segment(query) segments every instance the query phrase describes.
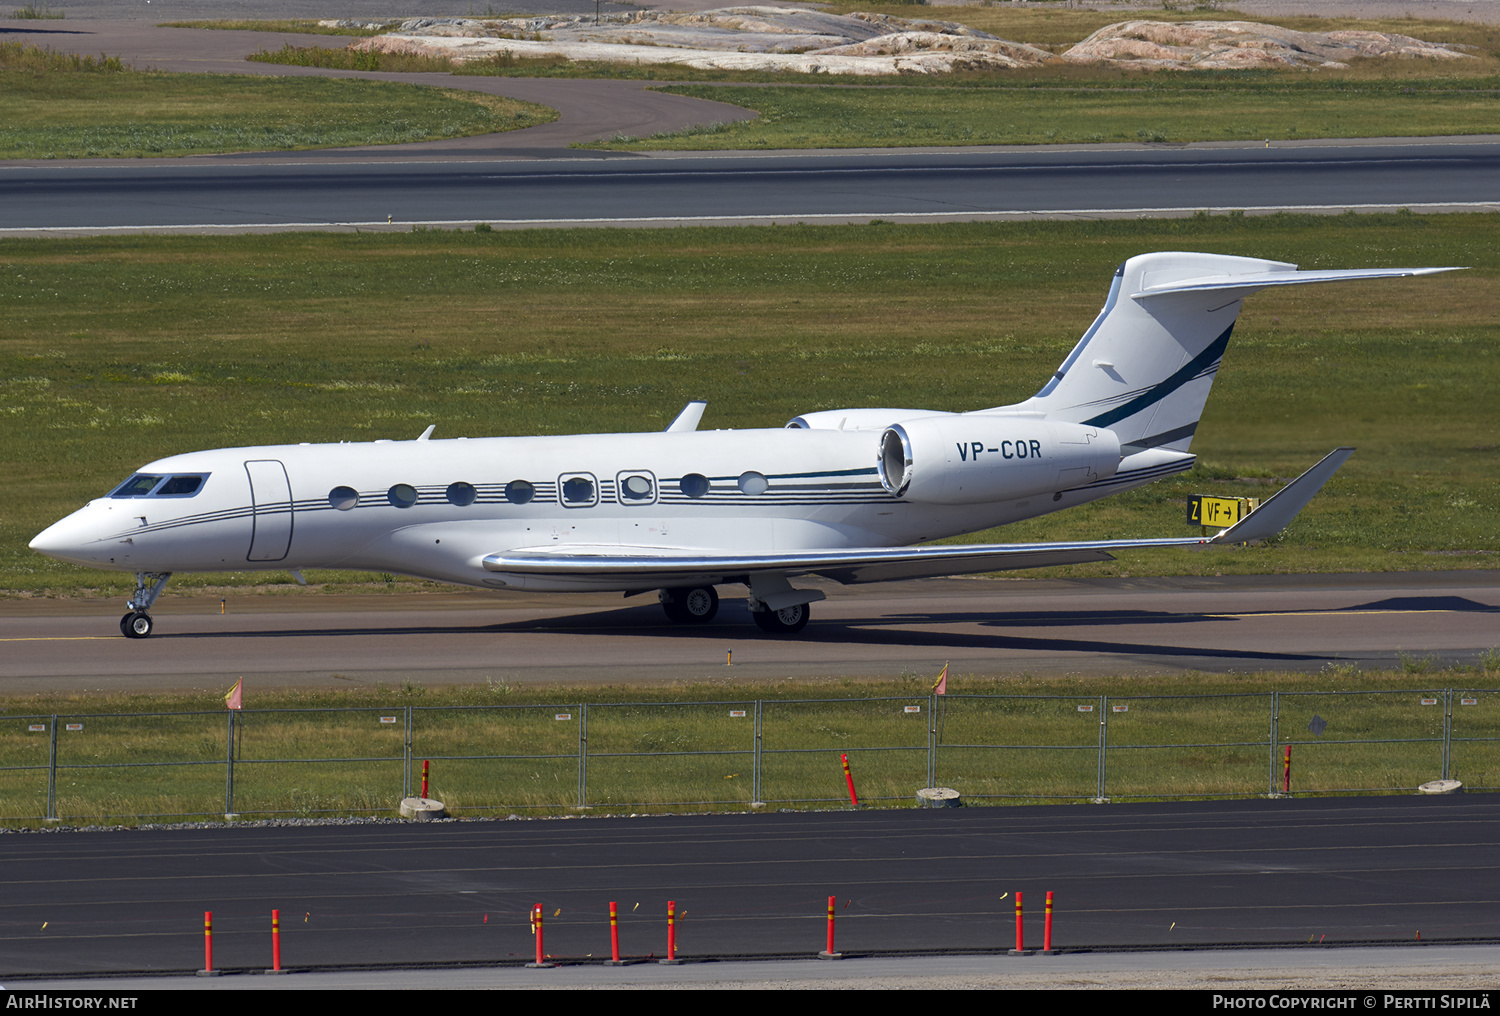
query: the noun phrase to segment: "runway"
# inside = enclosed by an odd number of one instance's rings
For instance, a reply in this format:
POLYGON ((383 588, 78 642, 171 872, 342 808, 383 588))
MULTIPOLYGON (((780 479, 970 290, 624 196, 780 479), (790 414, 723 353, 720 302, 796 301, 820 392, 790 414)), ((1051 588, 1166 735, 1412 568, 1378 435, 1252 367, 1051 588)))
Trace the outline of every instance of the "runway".
POLYGON ((1041 944, 1041 904, 1047 891, 1055 893, 1054 946, 1065 951, 1246 945, 1316 948, 1367 943, 1493 943, 1500 938, 1500 872, 1492 853, 1500 828, 1500 801, 1490 794, 1444 798, 1358 798, 1129 805, 557 819, 553 820, 0 834, 0 972, 8 983, 18 974, 192 970, 202 968, 203 913, 213 912, 215 967, 249 973, 269 966, 269 911, 281 910, 284 964, 293 968, 448 964, 519 967, 535 954, 527 914, 535 904, 543 907, 545 952, 561 961, 596 966, 609 955, 608 903, 618 903, 622 957, 663 958, 667 902, 676 903, 678 947, 683 959, 809 958, 825 945, 826 900, 835 896, 837 950, 853 957, 1003 952, 1014 943, 1014 894, 1022 893, 1029 948, 1041 944))
POLYGON ((1071 580, 938 579, 845 588, 829 583, 807 629, 790 639, 762 635, 730 586, 716 621, 702 626, 671 626, 650 594, 627 600, 612 594, 528 596, 460 592, 409 597, 240 594, 220 605, 218 598, 163 598, 153 612, 159 633, 139 642, 118 634, 119 603, 80 603, 63 609, 54 601, 0 601, 0 693, 220 689, 236 677, 254 677, 262 687, 331 687, 407 681, 432 685, 494 681, 522 685, 934 675, 949 661, 956 676, 1282 671, 1312 673, 1331 665, 1367 669, 1429 669, 1440 664, 1469 664, 1500 644, 1500 572, 1472 571, 1383 575, 1071 580))

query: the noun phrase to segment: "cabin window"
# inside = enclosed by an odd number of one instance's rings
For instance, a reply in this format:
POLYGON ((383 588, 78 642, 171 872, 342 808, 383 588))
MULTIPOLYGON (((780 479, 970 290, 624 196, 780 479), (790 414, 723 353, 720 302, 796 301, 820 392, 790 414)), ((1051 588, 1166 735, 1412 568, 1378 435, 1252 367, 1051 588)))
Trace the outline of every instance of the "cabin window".
POLYGON ((747 471, 738 478, 738 487, 742 493, 751 496, 757 496, 766 492, 769 487, 769 480, 762 474, 755 471, 747 471))
POLYGON ((109 496, 119 498, 141 497, 149 495, 162 479, 161 475, 139 474, 133 476, 113 491, 109 496))
POLYGON ((197 493, 203 485, 206 475, 183 475, 173 476, 164 482, 155 492, 154 496, 190 497, 197 493))
POLYGON ((341 511, 348 511, 357 506, 359 499, 358 492, 349 486, 337 486, 330 491, 328 498, 331 507, 341 511))
POLYGON ((447 500, 454 506, 465 507, 473 504, 477 497, 477 490, 472 484, 460 481, 449 485, 446 492, 447 500))
POLYGON ((710 482, 706 476, 696 473, 691 473, 682 477, 679 483, 679 488, 684 495, 691 498, 700 498, 706 495, 710 488, 710 482))
POLYGON ((190 474, 165 477, 159 474, 136 474, 108 495, 115 498, 156 497, 191 497, 201 489, 208 474, 190 474))
POLYGON ((523 505, 531 501, 535 495, 535 488, 533 484, 524 480, 517 479, 505 484, 504 495, 508 502, 518 505, 523 505))
POLYGON ((398 508, 409 508, 417 502, 418 492, 412 485, 401 483, 392 486, 388 492, 388 500, 391 505, 398 508))
POLYGON ((559 478, 559 487, 564 505, 573 508, 590 506, 597 503, 597 482, 592 474, 584 473, 582 474, 565 474, 559 478))
POLYGON ((656 496, 655 478, 650 473, 638 472, 636 473, 622 473, 617 475, 617 486, 618 498, 621 503, 639 505, 654 503, 656 496))

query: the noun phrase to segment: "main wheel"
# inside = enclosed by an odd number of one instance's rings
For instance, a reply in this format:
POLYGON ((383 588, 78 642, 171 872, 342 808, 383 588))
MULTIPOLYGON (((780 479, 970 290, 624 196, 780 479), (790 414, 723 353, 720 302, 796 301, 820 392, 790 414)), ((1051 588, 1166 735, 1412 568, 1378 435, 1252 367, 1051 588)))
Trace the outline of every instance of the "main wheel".
POLYGON ((659 596, 665 613, 668 619, 676 623, 705 623, 713 619, 717 613, 719 602, 718 595, 712 586, 696 587, 661 590, 659 596))
POLYGON ((759 629, 768 633, 780 635, 793 634, 804 629, 810 618, 809 604, 799 604, 776 611, 768 610, 751 613, 759 629))
POLYGON ((138 639, 148 637, 153 631, 154 623, 148 614, 131 612, 126 614, 121 618, 120 627, 123 635, 128 638, 138 639))

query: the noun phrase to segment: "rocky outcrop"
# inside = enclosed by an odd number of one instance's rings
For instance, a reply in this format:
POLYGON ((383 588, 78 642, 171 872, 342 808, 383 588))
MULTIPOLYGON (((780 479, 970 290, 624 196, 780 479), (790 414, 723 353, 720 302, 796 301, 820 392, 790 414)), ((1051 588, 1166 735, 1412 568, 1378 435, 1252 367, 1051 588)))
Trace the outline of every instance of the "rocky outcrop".
POLYGON ((1063 53, 1062 59, 1073 63, 1174 70, 1213 69, 1348 67, 1348 60, 1364 57, 1394 57, 1436 59, 1462 59, 1468 56, 1457 49, 1401 35, 1365 31, 1301 32, 1270 25, 1246 22, 1189 22, 1177 23, 1133 21, 1106 26, 1063 53))
POLYGON ((1123 22, 1099 30, 1059 57, 1048 50, 998 38, 956 23, 869 13, 838 15, 812 10, 748 6, 689 13, 639 11, 594 17, 577 15, 504 19, 449 18, 408 20, 390 34, 356 41, 350 48, 411 55, 438 56, 460 63, 501 54, 647 64, 670 63, 705 69, 780 71, 850 75, 930 74, 976 68, 1015 69, 1057 61, 1147 69, 1227 69, 1273 67, 1342 67, 1356 57, 1465 58, 1457 49, 1399 35, 1370 32, 1307 33, 1247 22, 1123 22))

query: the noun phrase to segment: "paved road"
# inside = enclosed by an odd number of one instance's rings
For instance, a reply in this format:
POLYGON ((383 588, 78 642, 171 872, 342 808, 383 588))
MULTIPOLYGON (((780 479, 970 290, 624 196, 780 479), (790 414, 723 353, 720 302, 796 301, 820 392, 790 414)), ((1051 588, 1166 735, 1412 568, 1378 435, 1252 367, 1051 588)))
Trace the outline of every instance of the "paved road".
POLYGON ((814 622, 795 638, 764 637, 749 621, 741 600, 726 599, 717 621, 702 627, 670 626, 650 595, 627 601, 608 594, 536 596, 465 593, 406 598, 324 598, 312 593, 233 597, 222 616, 218 600, 163 598, 154 612, 158 634, 137 643, 118 636, 119 603, 58 605, 55 601, 0 601, 0 693, 217 688, 245 675, 263 687, 344 687, 381 682, 535 684, 893 676, 936 673, 950 660, 955 675, 1098 674, 1259 671, 1316 672, 1331 664, 1365 669, 1471 663, 1500 644, 1500 573, 1473 572, 1198 579, 1025 580, 939 579, 848 588, 827 584, 829 599, 814 606, 814 622))
POLYGON ((526 915, 533 904, 543 905, 546 952, 574 961, 608 956, 608 902, 620 903, 622 954, 635 957, 664 954, 666 903, 679 907, 679 948, 685 957, 808 956, 823 947, 827 896, 837 897, 837 947, 850 954, 1004 950, 1014 942, 1014 893, 1022 891, 1034 943, 1044 892, 1056 893, 1055 945, 1066 949, 1381 942, 1471 942, 1500 940, 1500 872, 1492 853, 1500 831, 1500 800, 1489 794, 1464 797, 1251 801, 1180 804, 684 816, 307 827, 0 834, 0 972, 189 971, 202 965, 202 912, 213 911, 215 965, 256 971, 268 965, 269 910, 281 910, 286 965, 522 964, 533 951, 526 915))
MULTIPOLYGON (((1289 993, 1340 990, 1358 1008, 1369 995, 1382 1003, 1385 992, 1472 991, 1470 1007, 1480 1008, 1479 995, 1494 996, 1500 946, 1411 944, 1391 947, 1307 948, 1305 944, 1285 949, 1071 953, 1051 957, 947 956, 845 958, 834 964, 815 959, 725 961, 670 966, 641 962, 621 967, 575 964, 540 970, 510 967, 292 972, 280 977, 230 976, 209 979, 192 976, 125 976, 7 979, 18 994, 48 991, 94 996, 172 990, 379 990, 599 988, 930 989, 1022 988, 1036 990, 1121 988, 1196 989, 1231 996, 1274 988, 1284 1001, 1289 993)), ((1187 996, 1177 995, 1177 1004, 1191 1003, 1187 996)))
POLYGON ((458 150, 429 151, 423 160, 391 162, 300 154, 258 162, 140 161, 103 166, 74 163, 0 168, 0 231, 46 230, 75 233, 162 227, 195 231, 353 227, 410 229, 413 224, 579 225, 795 221, 862 221, 880 217, 913 221, 969 220, 1034 214, 1052 217, 1158 214, 1206 209, 1375 209, 1451 210, 1500 208, 1500 142, 1417 145, 1311 145, 1289 150, 1241 149, 1050 151, 965 150, 644 156, 474 161, 458 150))
MULTIPOLYGON (((810 152, 627 155, 571 150, 567 145, 620 133, 640 135, 751 115, 740 108, 646 91, 642 82, 541 80, 335 72, 352 76, 477 89, 551 105, 563 113, 556 123, 506 134, 405 146, 162 160, 81 160, 7 164, 0 171, 0 232, 318 228, 387 228, 435 225, 677 224, 788 221, 862 221, 882 217, 918 222, 963 219, 1181 214, 1203 209, 1412 209, 1437 211, 1500 207, 1500 138, 1277 143, 1272 149, 1230 143, 1183 146, 1128 145, 810 152)), ((325 37, 164 29, 128 22, 0 22, 0 38, 22 38, 77 52, 117 51, 139 63, 166 69, 304 75, 323 71, 245 63, 242 54, 262 46, 342 43, 325 37)))

